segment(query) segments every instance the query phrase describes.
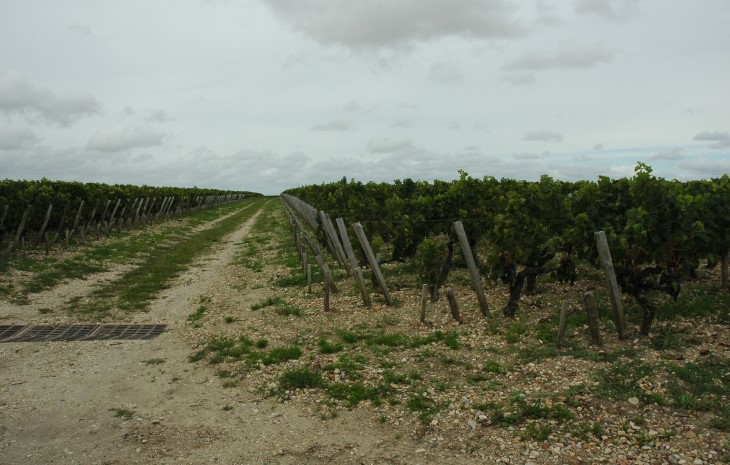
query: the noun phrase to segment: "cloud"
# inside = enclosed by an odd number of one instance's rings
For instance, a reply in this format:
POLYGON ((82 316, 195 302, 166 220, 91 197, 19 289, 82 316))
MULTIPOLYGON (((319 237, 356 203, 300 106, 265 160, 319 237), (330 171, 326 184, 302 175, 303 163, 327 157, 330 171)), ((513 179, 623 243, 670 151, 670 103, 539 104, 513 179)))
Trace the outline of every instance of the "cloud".
POLYGON ((555 142, 562 142, 563 138, 562 134, 552 132, 547 130, 534 130, 526 133, 521 140, 530 141, 555 142))
POLYGON ((340 132, 351 131, 355 128, 348 122, 341 118, 337 118, 326 123, 316 125, 312 127, 312 130, 321 131, 331 131, 340 132))
POLYGON ((678 149, 661 152, 655 154, 650 157, 651 160, 677 160, 685 158, 686 156, 682 151, 678 149))
POLYGON ((352 99, 346 104, 342 107, 342 113, 370 113, 374 107, 363 104, 356 99, 352 99))
POLYGON ((380 139, 373 139, 368 142, 367 148, 370 153, 398 153, 415 150, 416 148, 411 139, 397 139, 384 138, 380 139))
POLYGON ((566 47, 554 54, 550 54, 542 50, 532 50, 527 52, 520 57, 506 64, 503 68, 507 71, 536 71, 558 69, 589 69, 601 63, 609 63, 612 59, 612 53, 608 51, 601 45, 581 46, 571 46, 566 47))
POLYGON ((31 119, 38 116, 62 126, 68 126, 83 117, 100 113, 100 105, 94 96, 84 91, 68 91, 60 95, 49 89, 38 88, 24 76, 14 71, 10 71, 0 74, 0 111, 10 114, 22 114, 31 119))
POLYGON ((724 159, 710 159, 702 157, 700 158, 688 159, 681 163, 680 167, 694 174, 695 176, 703 178, 720 176, 720 173, 730 173, 730 160, 724 159))
POLYGON ((15 129, 7 127, 0 127, 0 150, 19 150, 36 144, 40 139, 34 132, 26 128, 15 129))
POLYGON ((83 36, 87 36, 91 34, 91 29, 89 26, 77 23, 75 23, 68 26, 67 25, 67 30, 78 34, 83 36))
POLYGON ((710 147, 712 148, 719 149, 726 148, 730 147, 730 134, 727 132, 702 132, 694 136, 694 140, 701 141, 712 141, 717 142, 710 147))
POLYGON ((336 2, 329 0, 264 0, 276 15, 323 46, 334 45, 357 51, 396 48, 452 36, 478 39, 515 38, 524 35, 526 31, 514 18, 515 10, 506 0, 461 0, 456 3, 450 0, 403 0, 395 1, 373 0, 340 0, 336 2))
POLYGON ((513 158, 517 160, 530 160, 539 159, 541 154, 524 153, 516 153, 512 155, 513 158))
POLYGON ((600 151, 604 149, 604 144, 600 143, 598 143, 594 145, 593 150, 600 151))
POLYGON ((104 129, 96 133, 88 142, 86 146, 86 150, 101 152, 118 152, 132 150, 138 148, 142 148, 160 146, 164 139, 165 135, 152 128, 146 127, 138 127, 116 126, 110 128, 104 129))
POLYGON ((451 83, 463 81, 463 76, 460 67, 455 63, 452 62, 448 63, 437 63, 431 66, 429 74, 430 79, 436 81, 444 83, 451 83))
POLYGON ((635 11, 640 0, 577 0, 575 4, 575 9, 576 13, 586 15, 595 15, 606 18, 616 20, 625 18, 635 11))
POLYGON ((397 120, 399 121, 394 121, 391 125, 391 127, 398 128, 409 128, 413 127, 413 123, 411 121, 405 120, 397 120))
POLYGON ((167 122, 172 121, 175 119, 168 115, 162 110, 157 110, 153 112, 147 117, 147 121, 152 122, 167 122))
POLYGON ((531 85, 535 83, 536 79, 534 73, 530 72, 526 73, 520 72, 510 72, 505 75, 504 79, 511 83, 515 85, 531 85))

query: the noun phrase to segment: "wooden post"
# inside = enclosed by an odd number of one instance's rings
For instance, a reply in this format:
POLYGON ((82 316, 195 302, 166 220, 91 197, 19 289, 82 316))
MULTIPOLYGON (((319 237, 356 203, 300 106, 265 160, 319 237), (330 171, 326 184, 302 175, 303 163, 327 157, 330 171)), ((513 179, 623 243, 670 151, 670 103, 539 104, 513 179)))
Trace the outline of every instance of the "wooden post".
POLYGON ((594 297, 593 292, 588 292, 584 294, 583 302, 588 315, 588 322, 592 343, 594 345, 603 346, 603 341, 600 332, 599 319, 594 297))
POLYGON ((363 249, 364 250, 372 271, 376 278, 383 293, 384 298, 387 305, 391 306, 392 304, 388 288, 386 284, 378 263, 373 253, 368 240, 360 223, 353 224, 353 228, 363 249))
POLYGON ((329 284, 332 289, 332 292, 337 293, 339 292, 335 284, 333 279, 331 277, 331 272, 329 267, 324 261, 319 255, 314 258, 323 274, 323 276, 330 275, 330 279, 329 284))
POLYGON ((320 215, 325 232, 329 237, 334 249, 334 252, 338 262, 347 272, 348 276, 352 276, 352 270, 349 261, 346 256, 339 238, 336 232, 329 216, 324 211, 320 211, 320 215))
POLYGON ((359 265, 352 246, 351 242, 349 238, 344 220, 340 217, 336 219, 337 227, 338 225, 339 234, 341 239, 348 259, 349 259, 351 267, 354 269, 359 267, 359 265))
POLYGON ((1 217, 0 215, 0 231, 1 233, 4 229, 4 224, 7 214, 9 210, 9 204, 8 206, 7 204, 3 206, 3 212, 1 217))
POLYGON ((420 322, 425 324, 426 320, 426 314, 427 306, 429 299, 428 285, 423 283, 422 288, 421 302, 420 317, 420 322))
POLYGON ((362 271, 360 267, 356 267, 353 271, 355 277, 363 300, 363 304, 367 307, 371 307, 371 303, 369 295, 362 271))
POLYGON ((85 202, 83 199, 80 204, 79 209, 76 216, 73 227, 72 227, 70 235, 67 240, 67 244, 68 246, 68 241, 75 233, 78 227, 85 202))
POLYGON ((490 314, 487 301, 476 264, 461 221, 454 222, 455 229, 461 245, 469 270, 472 282, 472 286, 477 295, 481 312, 484 317, 489 317, 490 314))
POLYGON ((306 250, 303 250, 302 253, 302 265, 303 271, 306 271, 308 263, 308 256, 306 250))
POLYGON ((329 313, 330 309, 330 291, 333 283, 331 274, 329 269, 325 269, 324 274, 324 311, 329 313))
POLYGON ((453 292, 451 288, 447 286, 446 290, 446 294, 452 316, 454 320, 461 324, 463 322, 461 318, 457 301, 453 292))
POLYGON ((306 268, 307 280, 308 294, 312 294, 312 265, 308 264, 306 268))
POLYGON ((556 344, 558 348, 562 347, 563 341, 564 341, 567 328, 567 311, 569 307, 568 303, 565 299, 562 303, 560 314, 559 327, 558 331, 557 344, 556 344))
POLYGON ((45 238, 46 231, 51 214, 52 210, 52 204, 49 204, 45 218, 38 236, 37 244, 39 244, 44 241, 44 236, 45 238))
POLYGON ((613 309, 614 320, 617 330, 619 340, 625 340, 627 336, 626 324, 624 314, 621 298, 621 294, 617 282, 610 252, 604 231, 597 231, 595 235, 598 250, 603 267, 606 276, 606 280, 613 309))
POLYGON ((24 231, 27 220, 31 209, 31 205, 28 205, 25 210, 24 212, 16 234, 14 241, 16 245, 20 240, 24 231))

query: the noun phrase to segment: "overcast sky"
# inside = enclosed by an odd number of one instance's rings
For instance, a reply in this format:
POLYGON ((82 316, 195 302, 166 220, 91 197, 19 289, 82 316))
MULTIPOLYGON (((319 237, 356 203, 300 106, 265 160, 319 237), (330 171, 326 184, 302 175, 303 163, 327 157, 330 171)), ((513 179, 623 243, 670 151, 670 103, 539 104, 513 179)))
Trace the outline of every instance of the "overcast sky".
POLYGON ((638 160, 649 163, 661 177, 684 179, 716 177, 730 171, 730 2, 724 0, 93 0, 0 0, 0 178, 69 180, 242 189, 275 194, 289 187, 336 180, 455 179, 460 168, 475 177, 537 179, 542 173, 566 180, 629 176, 638 160))

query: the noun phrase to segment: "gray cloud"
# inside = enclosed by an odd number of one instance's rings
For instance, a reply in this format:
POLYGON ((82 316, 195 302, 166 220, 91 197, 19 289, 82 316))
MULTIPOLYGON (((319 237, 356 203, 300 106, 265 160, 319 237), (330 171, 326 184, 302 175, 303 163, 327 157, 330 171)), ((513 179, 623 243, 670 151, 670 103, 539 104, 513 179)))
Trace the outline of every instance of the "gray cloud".
POLYGON ((724 159, 714 160, 716 159, 700 158, 696 158, 692 159, 688 159, 681 163, 680 167, 692 173, 696 176, 699 176, 705 178, 707 177, 718 176, 718 173, 726 173, 730 172, 730 160, 724 159))
POLYGON ((326 123, 318 124, 312 127, 312 130, 321 131, 331 131, 340 132, 351 131, 355 129, 350 123, 345 120, 340 118, 337 118, 326 123))
POLYGON ((534 130, 526 133, 522 138, 522 140, 529 141, 556 142, 562 142, 563 138, 561 134, 553 132, 546 130, 534 130))
POLYGON ((463 76, 459 65, 453 62, 447 63, 437 63, 431 66, 429 74, 430 79, 436 81, 444 83, 454 83, 463 81, 463 76))
POLYGON ((635 11, 640 1, 641 0, 577 0, 575 4, 575 10, 577 14, 594 15, 616 20, 625 18, 635 11))
POLYGON ((550 54, 542 50, 531 50, 511 62, 507 63, 503 68, 508 71, 535 71, 557 69, 584 69, 591 68, 601 63, 606 63, 612 61, 612 54, 600 45, 594 45, 590 46, 570 46, 566 47, 554 54, 550 54))
POLYGON ((398 128, 409 128, 413 127, 413 123, 411 121, 405 120, 397 120, 399 121, 394 121, 391 125, 391 127, 398 128))
POLYGON ((602 143, 598 143, 594 145, 593 150, 600 151, 604 149, 604 145, 602 143))
POLYGON ((370 113, 373 109, 373 107, 362 103, 356 99, 354 99, 345 104, 342 108, 342 112, 347 113, 370 113))
POLYGON ((712 148, 719 149, 730 147, 730 134, 727 132, 702 132, 694 136, 694 140, 701 141, 712 141, 717 142, 711 146, 712 148))
POLYGON ((368 142, 367 150, 371 153, 401 153, 407 151, 411 151, 417 149, 410 139, 396 139, 384 138, 382 139, 373 139, 368 142))
POLYGON ((678 149, 661 152, 655 154, 650 157, 651 160, 677 160, 685 158, 686 156, 682 151, 678 149))
POLYGON ((118 152, 161 145, 165 136, 164 134, 150 127, 138 127, 117 126, 101 130, 94 135, 88 142, 86 146, 86 150, 101 152, 118 152))
POLYGON ((38 136, 32 130, 25 128, 18 128, 0 127, 0 150, 16 150, 28 147, 36 144, 39 140, 38 136))
POLYGON ((31 119, 38 116, 62 126, 67 126, 85 116, 96 114, 100 112, 100 105, 94 96, 84 91, 68 91, 60 95, 49 89, 38 88, 24 76, 14 70, 0 74, 0 110, 8 114, 21 114, 31 119))
POLYGON ((147 117, 147 121, 154 122, 167 122, 172 121, 175 119, 168 115, 162 110, 157 110, 150 113, 151 114, 147 117))
POLYGON ((535 83, 536 79, 534 73, 530 72, 526 73, 522 72, 510 72, 505 74, 504 79, 511 83, 515 85, 531 85, 535 83))
POLYGON ((415 42, 436 40, 448 36, 456 36, 481 39, 504 38, 515 38, 523 35, 526 31, 514 18, 515 9, 505 0, 461 0, 457 3, 447 0, 407 0, 391 1, 341 0, 337 2, 326 0, 264 0, 277 15, 321 45, 336 45, 355 50, 381 49, 411 45, 415 42))
POLYGON ((67 26, 67 30, 74 32, 83 36, 87 36, 91 34, 91 29, 89 26, 82 24, 77 23, 67 26))

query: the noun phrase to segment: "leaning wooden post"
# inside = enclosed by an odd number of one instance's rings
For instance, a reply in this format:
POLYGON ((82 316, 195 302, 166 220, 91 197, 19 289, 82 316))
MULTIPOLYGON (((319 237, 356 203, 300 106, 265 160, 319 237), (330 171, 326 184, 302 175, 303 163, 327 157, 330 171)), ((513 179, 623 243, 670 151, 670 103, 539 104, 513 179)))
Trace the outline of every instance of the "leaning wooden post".
POLYGON ((365 282, 362 271, 360 267, 356 267, 353 271, 363 300, 363 304, 367 307, 371 307, 371 303, 368 291, 365 282))
POLYGON ((7 255, 11 253, 13 249, 19 242, 22 236, 24 229, 31 207, 29 204, 25 210, 18 228, 15 237, 14 241, 11 241, 5 253, 7 255))
POLYGON ((467 239, 463 225, 461 221, 454 222, 455 229, 461 245, 469 270, 472 282, 472 286, 477 295, 481 312, 484 317, 489 317, 490 314, 487 301, 481 281, 470 246, 467 239))
POLYGON ((378 263, 373 253, 368 240, 361 225, 358 221, 357 223, 353 224, 353 228, 360 243, 365 253, 371 268, 382 291, 386 304, 390 306, 392 303, 387 285, 386 284, 378 263))
POLYGON ((614 320, 617 330, 618 336, 620 340, 625 340, 627 336, 626 324, 624 314, 621 298, 621 294, 617 282, 610 252, 604 231, 597 231, 595 235, 598 251, 606 277, 606 280, 613 309, 614 320))
POLYGON ((75 233, 78 227, 85 202, 86 201, 82 200, 79 207, 70 235, 67 240, 67 244, 68 246, 68 241, 75 233))
POLYGON ((569 306, 568 302, 564 300, 562 303, 560 314, 557 342, 556 344, 558 348, 562 347, 563 341, 564 341, 567 328, 567 311, 569 306))
POLYGON ((349 259, 351 267, 354 269, 359 267, 359 264, 355 255, 351 242, 349 238, 344 220, 340 216, 336 221, 341 239, 348 259, 349 259))
POLYGON ((423 283, 422 288, 421 302, 420 317, 420 322, 425 324, 426 320, 426 312, 427 306, 429 299, 428 285, 423 283))
POLYGON ((49 204, 45 218, 38 236, 37 244, 39 244, 44 241, 44 239, 51 214, 52 210, 52 204, 49 204))
POLYGON ((322 225, 325 232, 330 239, 336 257, 338 262, 347 272, 348 276, 352 276, 352 270, 349 261, 346 256, 339 238, 336 232, 329 216, 324 211, 320 211, 320 217, 322 221, 322 225))
POLYGON ((454 320, 461 324, 463 322, 461 318, 457 301, 453 292, 451 288, 447 286, 446 290, 446 294, 449 305, 451 312, 451 314, 454 320))
POLYGON ((599 319, 594 297, 593 292, 588 292, 584 294, 583 302, 588 315, 588 322, 592 343, 594 345, 603 346, 603 341, 600 332, 599 319))

